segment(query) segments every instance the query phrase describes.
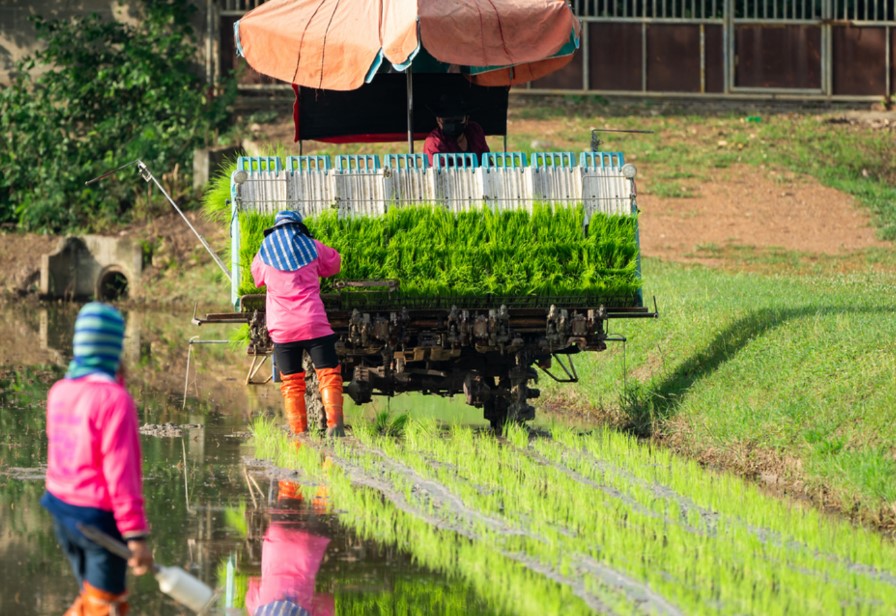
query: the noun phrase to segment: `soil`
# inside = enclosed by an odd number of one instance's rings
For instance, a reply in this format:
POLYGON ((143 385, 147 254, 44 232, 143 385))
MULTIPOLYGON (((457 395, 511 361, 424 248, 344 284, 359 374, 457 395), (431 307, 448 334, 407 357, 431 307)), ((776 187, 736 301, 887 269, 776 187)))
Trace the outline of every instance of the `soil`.
MULTIPOLYGON (((148 304, 182 304, 187 310, 193 306, 193 290, 199 293, 199 298, 226 303, 228 293, 211 293, 205 288, 199 289, 188 282, 190 274, 205 267, 216 268, 213 261, 184 220, 173 209, 141 223, 132 224, 116 230, 114 235, 136 239, 150 247, 150 253, 144 265, 142 279, 136 283, 129 281, 129 298, 133 303, 148 304)), ((0 299, 13 299, 36 295, 39 289, 41 262, 42 256, 54 252, 66 237, 14 232, 0 232, 0 299)), ((185 212, 187 219, 220 256, 225 253, 229 239, 228 229, 218 224, 210 222, 197 212, 185 212)), ((212 281, 211 287, 218 291, 224 288, 220 282, 212 281)))
POLYGON ((809 254, 843 255, 871 248, 893 247, 891 243, 877 239, 869 213, 851 197, 820 184, 812 178, 791 173, 784 174, 743 165, 720 170, 714 182, 693 186, 694 197, 665 199, 648 193, 639 195, 638 203, 641 214, 639 221, 642 252, 643 256, 675 261, 701 262, 712 265, 716 261, 699 256, 699 247, 749 246, 762 249, 775 248, 809 254))

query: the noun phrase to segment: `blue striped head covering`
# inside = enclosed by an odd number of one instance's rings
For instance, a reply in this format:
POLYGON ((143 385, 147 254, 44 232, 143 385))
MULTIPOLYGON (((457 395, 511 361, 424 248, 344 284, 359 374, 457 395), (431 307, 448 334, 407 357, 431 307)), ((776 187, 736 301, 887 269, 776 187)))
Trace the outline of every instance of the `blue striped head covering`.
POLYGON ((270 229, 265 230, 265 236, 260 249, 260 256, 264 263, 281 271, 295 271, 300 269, 316 259, 318 255, 316 247, 312 239, 304 233, 302 224, 303 219, 300 213, 295 211, 280 211, 275 218, 275 225, 270 229))
POLYGON ((99 302, 91 302, 82 307, 77 317, 75 324, 73 343, 74 358, 69 365, 66 378, 75 379, 95 373, 99 373, 114 377, 119 369, 123 346, 125 327, 124 319, 117 309, 107 304, 99 302))

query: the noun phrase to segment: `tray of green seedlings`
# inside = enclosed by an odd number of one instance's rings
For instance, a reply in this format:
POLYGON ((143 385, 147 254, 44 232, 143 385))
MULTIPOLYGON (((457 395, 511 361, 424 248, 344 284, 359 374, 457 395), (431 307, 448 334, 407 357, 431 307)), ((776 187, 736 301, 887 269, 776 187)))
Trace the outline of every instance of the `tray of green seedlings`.
POLYGON ((410 420, 400 437, 383 436, 359 420, 354 437, 323 446, 291 447, 286 433, 262 419, 253 425, 257 456, 274 460, 278 466, 303 469, 330 483, 332 504, 343 522, 365 534, 412 552, 417 559, 465 578, 510 613, 719 613, 723 614, 892 613, 896 610, 896 548, 882 536, 798 503, 777 499, 736 476, 707 470, 664 449, 647 446, 628 435, 600 429, 585 433, 555 424, 549 432, 535 437, 524 428, 511 425, 502 439, 467 426, 440 427, 434 420, 410 420), (322 453, 334 463, 328 470, 321 469, 322 453))
MULTIPOLYGON (((636 216, 594 214, 586 229, 584 207, 535 204, 531 210, 496 211, 484 208, 454 214, 439 206, 425 205, 389 209, 382 217, 340 217, 333 209, 305 221, 316 238, 339 251, 342 256, 342 271, 338 276, 321 282, 328 308, 437 308, 443 307, 486 308, 503 304, 513 307, 545 307, 550 305, 627 307, 638 305, 640 284, 636 216), (393 291, 347 288, 337 290, 335 283, 339 281, 398 281, 399 287, 393 291)), ((273 224, 274 216, 245 211, 239 215, 240 229, 241 295, 264 292, 254 286, 248 271, 263 238, 263 230, 273 224)))

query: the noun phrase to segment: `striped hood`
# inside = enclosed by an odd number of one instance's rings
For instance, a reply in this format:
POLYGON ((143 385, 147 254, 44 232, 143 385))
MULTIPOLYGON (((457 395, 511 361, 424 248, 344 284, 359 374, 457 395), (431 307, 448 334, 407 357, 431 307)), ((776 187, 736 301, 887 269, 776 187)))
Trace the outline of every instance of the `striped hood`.
POLYGON ((114 377, 119 369, 123 347, 125 324, 123 317, 117 309, 107 304, 99 302, 91 302, 82 307, 76 319, 73 342, 73 359, 69 365, 66 378, 74 379, 98 373, 114 377))
POLYGON ((264 263, 281 271, 296 271, 314 261, 318 256, 314 242, 306 233, 301 213, 294 211, 281 211, 276 215, 274 227, 265 230, 265 236, 260 249, 260 256, 264 263))

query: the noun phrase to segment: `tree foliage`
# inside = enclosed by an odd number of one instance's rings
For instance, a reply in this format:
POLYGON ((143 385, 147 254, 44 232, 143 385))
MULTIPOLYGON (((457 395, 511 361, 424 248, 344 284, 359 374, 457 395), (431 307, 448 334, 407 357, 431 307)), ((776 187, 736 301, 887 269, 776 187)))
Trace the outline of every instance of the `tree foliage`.
POLYGON ((24 230, 54 232, 100 226, 114 220, 127 220, 145 187, 132 165, 118 172, 115 180, 85 185, 85 181, 138 158, 158 173, 176 168, 189 169, 193 148, 208 142, 225 120, 236 89, 229 85, 213 93, 195 74, 196 49, 189 20, 194 8, 185 0, 143 0, 136 26, 94 15, 70 20, 33 19, 37 34, 46 47, 21 62, 10 87, 0 91, 0 140, 6 142, 0 153, 0 222, 14 222, 24 230))

